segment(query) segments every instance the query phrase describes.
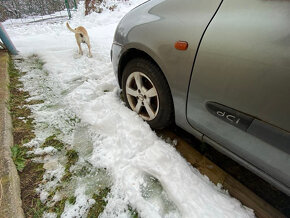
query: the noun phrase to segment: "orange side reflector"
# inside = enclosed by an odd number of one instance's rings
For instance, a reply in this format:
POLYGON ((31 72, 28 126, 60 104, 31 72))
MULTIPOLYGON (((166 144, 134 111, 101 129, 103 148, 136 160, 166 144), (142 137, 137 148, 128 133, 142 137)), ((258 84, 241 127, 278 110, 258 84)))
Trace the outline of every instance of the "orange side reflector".
POLYGON ((188 47, 188 43, 185 41, 177 41, 175 44, 175 48, 178 50, 187 50, 188 47))

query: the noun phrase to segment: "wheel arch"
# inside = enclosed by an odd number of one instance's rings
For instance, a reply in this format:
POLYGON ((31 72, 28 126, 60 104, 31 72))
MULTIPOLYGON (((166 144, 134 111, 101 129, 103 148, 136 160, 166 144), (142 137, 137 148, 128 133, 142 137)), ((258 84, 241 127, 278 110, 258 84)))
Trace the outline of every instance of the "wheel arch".
MULTIPOLYGON (((133 59, 138 58, 143 58, 151 61, 152 62, 160 69, 164 76, 165 76, 163 72, 163 71, 158 63, 147 53, 139 49, 133 48, 129 48, 123 53, 120 59, 118 67, 118 82, 121 88, 121 83, 123 72, 124 69, 128 62, 133 59)), ((168 83, 167 79, 166 82, 168 83)))

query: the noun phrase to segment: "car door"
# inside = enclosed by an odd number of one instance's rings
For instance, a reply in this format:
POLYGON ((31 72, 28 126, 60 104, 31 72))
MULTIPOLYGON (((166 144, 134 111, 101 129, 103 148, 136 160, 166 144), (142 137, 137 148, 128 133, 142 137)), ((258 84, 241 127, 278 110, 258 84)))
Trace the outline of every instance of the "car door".
POLYGON ((289 192, 290 176, 290 139, 289 135, 290 129, 290 1, 274 0, 224 0, 219 10, 207 29, 201 42, 193 69, 188 93, 187 110, 187 119, 191 126, 204 134, 208 138, 222 145, 230 153, 239 159, 245 161, 245 165, 253 169, 258 170, 259 174, 285 191, 289 192))

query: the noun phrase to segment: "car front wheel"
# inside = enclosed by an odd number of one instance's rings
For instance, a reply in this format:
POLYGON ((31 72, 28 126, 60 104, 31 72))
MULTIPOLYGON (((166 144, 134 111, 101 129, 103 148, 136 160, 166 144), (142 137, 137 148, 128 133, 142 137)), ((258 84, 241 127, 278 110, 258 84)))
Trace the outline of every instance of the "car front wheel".
POLYGON ((142 118, 153 128, 160 129, 165 127, 169 125, 172 119, 173 115, 173 105, 170 90, 166 80, 163 74, 157 65, 148 60, 141 58, 137 58, 130 61, 126 66, 123 72, 122 81, 122 87, 124 96, 127 106, 137 113, 142 118))

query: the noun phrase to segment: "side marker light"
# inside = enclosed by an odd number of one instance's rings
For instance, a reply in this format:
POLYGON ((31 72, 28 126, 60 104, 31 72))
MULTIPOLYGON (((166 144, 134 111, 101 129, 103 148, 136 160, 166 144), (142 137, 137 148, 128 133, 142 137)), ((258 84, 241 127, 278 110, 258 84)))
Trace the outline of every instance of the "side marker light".
POLYGON ((175 42, 175 48, 178 50, 187 50, 188 46, 188 43, 185 41, 179 41, 175 42))

